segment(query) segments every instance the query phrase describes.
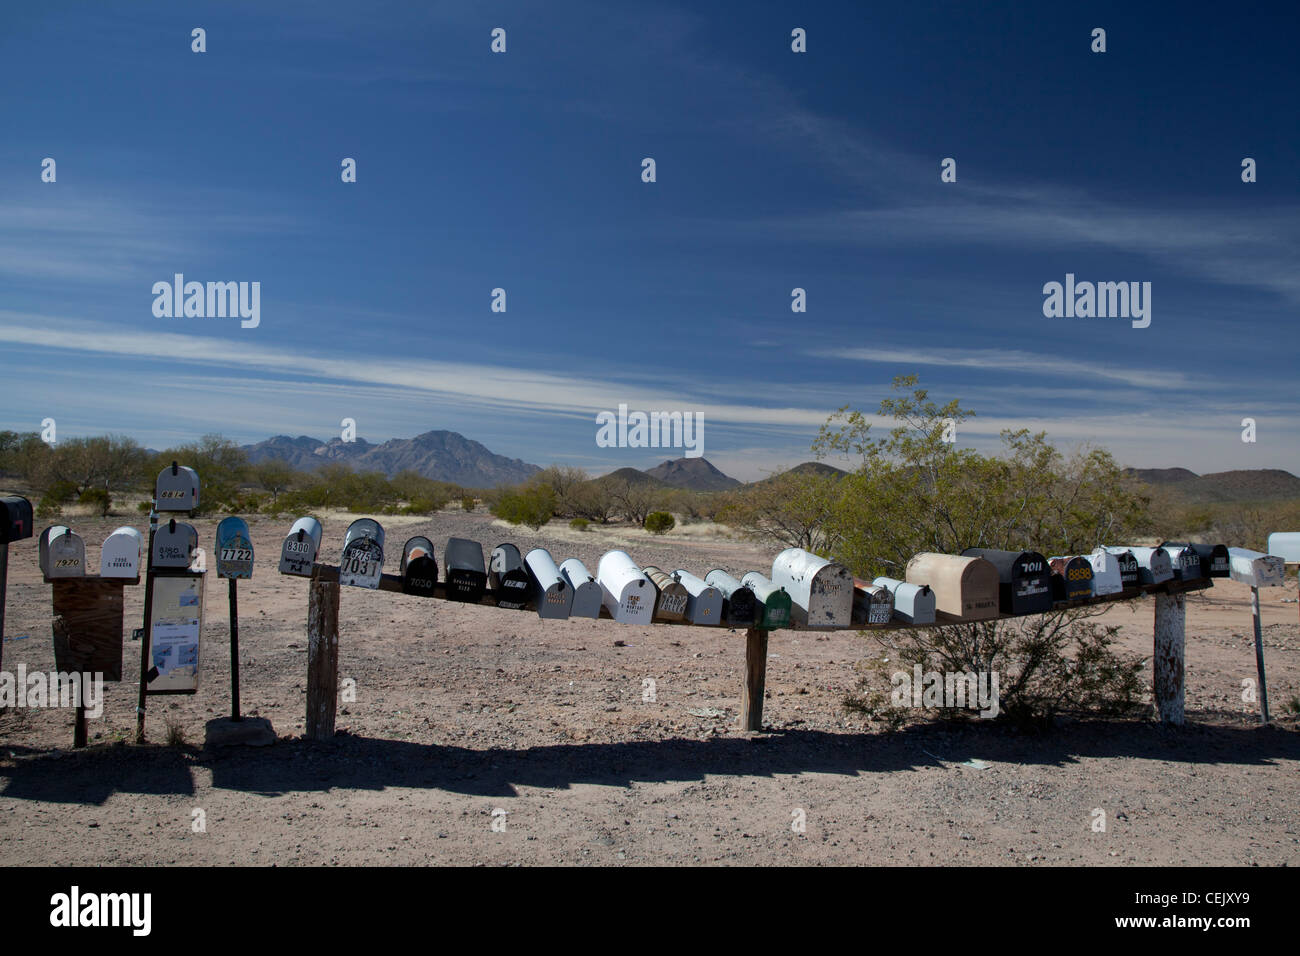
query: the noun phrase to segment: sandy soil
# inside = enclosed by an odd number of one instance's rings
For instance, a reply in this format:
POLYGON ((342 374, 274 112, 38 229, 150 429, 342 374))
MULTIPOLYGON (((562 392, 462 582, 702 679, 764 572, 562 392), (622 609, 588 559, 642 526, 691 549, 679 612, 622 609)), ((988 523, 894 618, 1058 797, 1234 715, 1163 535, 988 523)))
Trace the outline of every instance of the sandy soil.
MULTIPOLYGON (((1247 588, 1229 581, 1188 600, 1188 728, 1169 731, 1149 720, 1069 722, 1047 733, 1026 736, 985 722, 875 733, 841 704, 871 646, 856 633, 778 632, 771 638, 764 735, 737 731, 744 634, 711 628, 622 626, 605 621, 541 622, 536 615, 344 588, 340 624, 340 677, 356 680, 356 701, 340 705, 338 738, 327 745, 304 742, 307 583, 273 570, 288 520, 254 519, 258 569, 240 588, 243 707, 272 721, 281 739, 269 748, 202 749, 205 722, 229 709, 226 584, 208 580, 202 686, 197 696, 150 698, 148 746, 133 745, 136 681, 108 685, 104 716, 90 723, 91 747, 74 753, 68 710, 26 710, 0 715, 0 864, 662 864, 666 863, 1119 864, 1296 864, 1300 859, 1300 736, 1291 717, 1263 729, 1239 688, 1255 671, 1247 588), (189 743, 167 745, 169 722, 189 743), (642 700, 646 679, 654 681, 656 700, 642 700)), ((449 534, 549 548, 559 558, 577 555, 591 567, 609 546, 625 546, 641 563, 695 570, 768 568, 774 552, 693 529, 659 540, 635 530, 510 529, 484 515, 449 512, 430 519, 386 519, 390 571, 405 537, 427 533, 440 548, 449 534)), ((53 669, 49 589, 38 576, 34 539, 12 545, 3 668, 53 669)), ((1293 583, 1263 593, 1268 678, 1275 715, 1300 691, 1300 631, 1293 583)), ((1131 649, 1151 654, 1152 609, 1144 599, 1109 610, 1131 649)), ((104 535, 127 519, 72 521, 86 539, 92 569, 104 535)), ((326 516, 324 560, 336 561, 348 515, 326 516)), ((127 589, 126 631, 139 626, 144 588, 127 589)), ((125 641, 125 671, 137 673, 139 644, 125 641)), ((215 521, 194 522, 210 548, 215 521)))

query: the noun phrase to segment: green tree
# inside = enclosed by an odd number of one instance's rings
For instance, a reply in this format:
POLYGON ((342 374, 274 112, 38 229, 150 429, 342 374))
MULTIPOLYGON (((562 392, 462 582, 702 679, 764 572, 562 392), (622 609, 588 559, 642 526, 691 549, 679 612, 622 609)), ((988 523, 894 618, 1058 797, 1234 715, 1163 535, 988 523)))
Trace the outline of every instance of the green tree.
POLYGON ((536 530, 548 523, 553 515, 556 503, 554 493, 548 485, 526 485, 520 488, 505 490, 498 495, 491 507, 492 515, 514 524, 524 524, 536 530))

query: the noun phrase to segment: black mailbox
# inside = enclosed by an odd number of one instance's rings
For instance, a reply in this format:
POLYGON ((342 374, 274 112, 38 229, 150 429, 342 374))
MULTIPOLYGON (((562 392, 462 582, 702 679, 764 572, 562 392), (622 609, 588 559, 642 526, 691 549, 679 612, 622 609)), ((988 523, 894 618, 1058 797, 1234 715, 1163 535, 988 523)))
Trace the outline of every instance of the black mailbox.
POLYGON ((7 543, 33 537, 33 510, 30 501, 22 496, 12 495, 1 498, 5 510, 0 515, 0 543, 7 543))
POLYGON ((1137 559, 1131 551, 1117 548, 1109 548, 1110 553, 1114 554, 1117 559, 1121 576, 1121 583, 1123 591, 1135 591, 1139 589, 1141 583, 1140 578, 1140 567, 1137 559))
POLYGON ((758 603, 754 592, 739 580, 722 569, 713 569, 706 576, 704 581, 722 592, 724 597, 722 619, 724 626, 732 628, 749 628, 753 626, 758 617, 758 603))
POLYGON ((1001 614, 1024 615, 1051 611, 1053 600, 1051 569, 1046 558, 1038 552, 975 548, 969 548, 962 552, 963 557, 982 557, 994 565, 999 574, 999 601, 1001 614))
POLYGON ((403 549, 400 570, 403 592, 416 595, 430 597, 434 596, 436 583, 438 579, 438 568, 434 554, 434 546, 428 538, 423 536, 416 536, 407 541, 403 549))
POLYGON ((1166 541, 1159 545, 1172 553, 1171 549, 1176 548, 1190 549, 1200 558, 1200 576, 1214 578, 1230 576, 1230 559, 1228 548, 1221 544, 1200 544, 1184 542, 1170 542, 1166 541))
POLYGON ((1196 550, 1195 546, 1185 542, 1166 542, 1159 546, 1164 549, 1170 557, 1175 579, 1187 581, 1197 580, 1208 576, 1208 566, 1203 567, 1201 554, 1196 550))
POLYGON ((1086 558, 1078 556, 1052 558, 1050 564, 1052 575, 1052 596, 1055 601, 1077 601, 1089 599, 1093 592, 1092 584, 1093 572, 1091 564, 1086 558))
POLYGON ((519 549, 514 544, 504 543, 499 545, 493 550, 489 567, 489 581, 498 607, 519 610, 525 607, 531 591, 531 580, 519 549))
POLYGON ((452 600, 475 603, 480 601, 486 589, 487 577, 482 548, 477 541, 453 537, 449 539, 445 550, 447 597, 452 600))

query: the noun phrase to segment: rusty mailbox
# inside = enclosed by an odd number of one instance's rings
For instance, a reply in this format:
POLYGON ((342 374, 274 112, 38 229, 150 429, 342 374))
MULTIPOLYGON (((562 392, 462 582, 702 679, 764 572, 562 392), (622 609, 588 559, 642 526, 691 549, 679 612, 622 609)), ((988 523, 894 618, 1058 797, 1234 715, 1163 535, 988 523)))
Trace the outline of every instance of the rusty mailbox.
POLYGON ((167 523, 159 526, 153 536, 152 567, 157 568, 174 568, 185 569, 190 568, 198 548, 198 537, 196 529, 190 524, 170 519, 167 523))
POLYGON ((40 568, 46 580, 70 577, 81 577, 85 575, 85 548, 83 539, 64 525, 55 525, 44 530, 38 541, 38 560, 40 568))
POLYGON ((789 595, 784 589, 757 571, 749 571, 741 578, 742 583, 753 591, 759 606, 759 619, 757 625, 761 629, 772 630, 790 627, 792 603, 789 595))
POLYGON ((1000 601, 999 595, 1000 579, 997 568, 986 559, 976 556, 962 556, 925 552, 914 556, 907 565, 906 574, 908 583, 928 585, 935 595, 937 614, 961 621, 979 621, 998 618, 1000 601))
POLYGON ((1087 558, 1080 556, 1059 556, 1050 558, 1052 595, 1054 601, 1076 602, 1090 599, 1093 595, 1093 574, 1091 562, 1087 558))
POLYGON ((199 507, 200 482, 197 473, 191 468, 174 463, 163 469, 157 477, 155 488, 155 511, 162 512, 193 511, 199 507))
POLYGON ((295 521, 283 542, 279 570, 282 574, 311 577, 322 538, 322 525, 315 517, 303 516, 295 521))
POLYGON ((981 548, 968 548, 962 552, 963 556, 975 556, 984 558, 994 565, 999 575, 999 610, 1004 615, 1027 615, 1051 611, 1053 601, 1052 572, 1045 557, 1036 551, 1017 551, 981 548))
POLYGON ((511 543, 502 543, 493 550, 490 557, 488 576, 489 584, 498 607, 515 610, 523 610, 530 596, 531 580, 518 547, 511 543))
POLYGON ((886 588, 892 592, 894 599, 894 613, 901 620, 912 625, 927 625, 934 624, 936 619, 936 602, 934 594, 927 585, 918 585, 883 576, 873 579, 873 585, 886 588))
POLYGON ((139 575, 144 545, 142 533, 133 527, 124 526, 116 529, 105 539, 101 551, 101 564, 100 577, 105 578, 137 579, 139 575))
MULTIPOLYGON (((1085 557, 1092 568, 1092 595, 1096 597, 1122 593, 1124 586, 1120 563, 1120 557, 1099 547, 1085 557)), ((1133 561, 1133 573, 1136 580, 1136 563, 1133 561)))
POLYGON ((615 621, 632 624, 650 624, 655 610, 656 595, 654 586, 631 557, 621 550, 606 552, 600 560, 596 577, 602 589, 603 603, 615 621))
POLYGON ((477 541, 453 537, 448 540, 445 550, 447 597, 452 600, 473 603, 480 602, 487 588, 487 576, 482 547, 477 541))
POLYGON ((655 587, 657 592, 656 608, 654 616, 655 620, 678 621, 684 620, 689 596, 687 590, 676 577, 655 566, 648 566, 642 569, 655 587))
POLYGON ((783 550, 773 562, 772 582, 785 588, 792 600, 792 613, 797 623, 812 627, 851 627, 854 588, 852 576, 846 568, 798 547, 783 550))
POLYGON ((894 599, 893 592, 886 588, 854 577, 854 599, 852 621, 855 626, 882 626, 891 622, 894 612, 894 599))
POLYGON ((721 592, 724 599, 722 613, 722 620, 725 626, 732 628, 749 628, 754 626, 759 616, 758 602, 753 591, 740 580, 731 575, 723 569, 712 569, 706 575, 704 581, 721 592))
POLYGON ((1229 549, 1230 575, 1232 579, 1245 583, 1253 587, 1282 586, 1285 580, 1285 564, 1282 558, 1275 555, 1269 555, 1251 550, 1233 547, 1229 549))
POLYGON ((11 495, 0 498, 3 508, 0 512, 0 545, 32 537, 34 533, 32 504, 24 496, 11 495))
POLYGON ((525 555, 524 563, 529 576, 536 609, 539 617, 545 619, 567 619, 570 615, 574 593, 547 549, 534 548, 525 555))
POLYGON ((1135 547, 1127 548, 1107 547, 1113 553, 1120 554, 1127 550, 1138 564, 1138 584, 1143 585, 1155 585, 1173 580, 1174 574, 1169 554, 1161 547, 1135 547))
POLYGON ((424 536, 415 536, 407 540, 403 548, 399 571, 402 579, 402 589, 404 593, 427 597, 435 596, 438 577, 438 567, 435 556, 434 546, 430 539, 424 536))
POLYGON ((599 619, 603 598, 603 592, 599 584, 580 560, 576 558, 570 558, 560 564, 560 573, 565 579, 573 593, 570 612, 570 617, 599 619))
POLYGON ((232 516, 221 520, 216 530, 217 577, 231 579, 251 578, 254 556, 251 534, 247 522, 241 518, 232 516))
POLYGON ((383 570, 385 533, 381 525, 373 519, 364 518, 353 521, 346 531, 339 565, 339 581, 341 585, 353 586, 371 589, 378 589, 383 570))
POLYGON ((688 599, 685 618, 688 622, 698 625, 718 625, 722 623, 722 614, 725 598, 720 590, 702 579, 683 569, 678 569, 673 572, 673 577, 684 586, 688 593, 688 599))

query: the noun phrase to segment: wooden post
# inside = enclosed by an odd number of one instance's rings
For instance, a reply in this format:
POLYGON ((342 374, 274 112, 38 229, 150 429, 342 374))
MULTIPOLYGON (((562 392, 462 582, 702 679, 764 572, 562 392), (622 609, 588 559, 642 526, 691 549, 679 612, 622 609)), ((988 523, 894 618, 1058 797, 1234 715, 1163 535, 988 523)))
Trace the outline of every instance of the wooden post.
POLYGON ((310 585, 308 620, 308 667, 305 736, 310 739, 329 739, 334 736, 337 699, 338 671, 338 618, 340 586, 337 580, 329 581, 312 578, 310 585))
POLYGON ((230 648, 231 661, 232 721, 237 722, 243 720, 240 711, 239 688, 238 620, 237 591, 237 581, 234 577, 228 580, 229 588, 230 648))
POLYGON ((761 731, 763 727, 763 708, 769 631, 761 628, 749 628, 746 633, 746 672, 742 700, 741 724, 743 729, 750 731, 761 731))
POLYGON ((1181 593, 1162 593, 1155 593, 1154 632, 1154 658, 1153 689, 1155 704, 1162 723, 1176 726, 1184 724, 1185 688, 1185 596, 1181 593))
POLYGON ((5 605, 7 601, 7 576, 8 554, 8 541, 0 542, 0 669, 2 669, 5 613, 5 605))
POLYGON ((1259 681, 1259 697, 1261 709, 1261 722, 1266 724, 1270 722, 1266 683, 1258 587, 1251 587, 1251 598, 1258 677, 1259 681))

